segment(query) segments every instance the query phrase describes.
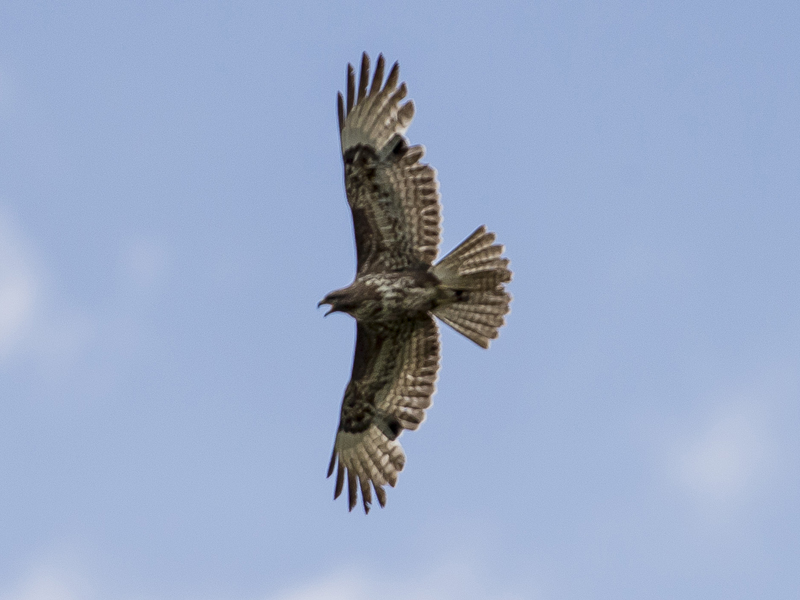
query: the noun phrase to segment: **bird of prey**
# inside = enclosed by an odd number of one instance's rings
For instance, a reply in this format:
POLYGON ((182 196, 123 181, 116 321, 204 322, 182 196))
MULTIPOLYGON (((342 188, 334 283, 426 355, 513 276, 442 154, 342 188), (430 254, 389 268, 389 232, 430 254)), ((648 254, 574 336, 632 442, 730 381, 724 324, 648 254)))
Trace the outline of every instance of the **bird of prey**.
POLYGON ((328 477, 337 472, 334 499, 339 497, 347 478, 350 510, 356 505, 360 486, 364 509, 368 514, 372 500, 371 485, 382 508, 387 500, 384 485, 394 486, 406 460, 398 438, 404 429, 417 430, 432 402, 439 363, 439 334, 433 315, 485 349, 498 334, 511 299, 503 287, 512 277, 501 245, 494 243, 496 237, 482 226, 435 265, 440 239, 440 203, 435 169, 419 161, 425 153, 422 145, 410 146, 404 134, 414 115, 413 101, 401 102, 407 93, 406 83, 399 84, 399 66, 395 62, 384 83, 384 57, 379 56, 370 86, 370 61, 363 53, 357 90, 354 69, 348 64, 346 101, 338 93, 338 117, 347 201, 352 211, 358 270, 352 285, 329 293, 318 305, 329 304, 328 314, 339 311, 355 317, 357 328, 352 374, 345 392, 328 477))

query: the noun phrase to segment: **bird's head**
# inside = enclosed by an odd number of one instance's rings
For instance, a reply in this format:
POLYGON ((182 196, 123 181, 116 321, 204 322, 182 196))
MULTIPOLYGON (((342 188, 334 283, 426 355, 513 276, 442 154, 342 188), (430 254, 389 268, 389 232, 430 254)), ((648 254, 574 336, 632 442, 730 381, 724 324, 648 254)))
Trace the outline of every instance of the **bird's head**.
POLYGON ((336 290, 328 294, 318 303, 318 307, 324 305, 329 305, 330 309, 323 315, 326 316, 334 312, 349 312, 356 307, 349 289, 350 288, 343 288, 345 289, 336 290))

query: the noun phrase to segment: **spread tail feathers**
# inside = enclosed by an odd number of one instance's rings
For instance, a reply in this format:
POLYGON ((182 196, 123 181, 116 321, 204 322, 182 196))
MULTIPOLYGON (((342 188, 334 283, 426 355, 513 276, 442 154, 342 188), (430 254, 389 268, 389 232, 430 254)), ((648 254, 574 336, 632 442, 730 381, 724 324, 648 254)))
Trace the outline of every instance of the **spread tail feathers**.
POLYGON ((490 340, 497 337, 499 327, 504 324, 504 315, 508 313, 511 298, 502 285, 511 280, 512 274, 508 268, 509 260, 501 257, 503 246, 495 243, 495 233, 487 232, 485 226, 481 226, 463 242, 433 267, 433 272, 439 279, 446 293, 442 303, 432 311, 440 319, 482 347, 488 349, 490 340))

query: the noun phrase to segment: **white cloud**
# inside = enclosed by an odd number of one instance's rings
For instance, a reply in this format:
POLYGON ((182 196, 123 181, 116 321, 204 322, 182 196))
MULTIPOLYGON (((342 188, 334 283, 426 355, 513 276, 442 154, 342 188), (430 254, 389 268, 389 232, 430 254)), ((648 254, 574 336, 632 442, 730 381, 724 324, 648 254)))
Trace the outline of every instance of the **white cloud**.
MULTIPOLYGON (((457 558, 442 562, 426 571, 414 573, 401 566, 391 573, 369 576, 361 572, 344 571, 327 576, 267 598, 266 600, 371 600, 377 598, 385 600, 517 600, 523 597, 500 589, 490 589, 482 576, 483 570, 475 561, 463 558, 457 558)), ((531 598, 531 594, 526 594, 525 598, 531 598)))
POLYGON ((47 372, 57 371, 74 362, 94 329, 92 320, 82 315, 60 309, 48 301, 46 274, 36 259, 32 247, 12 221, 0 210, 0 364, 14 357, 23 356, 36 359, 37 365, 47 372))
POLYGON ((687 433, 673 446, 669 463, 673 481, 682 492, 713 513, 720 515, 759 493, 767 483, 769 474, 776 469, 773 447, 775 443, 765 413, 765 398, 760 398, 761 402, 751 399, 743 400, 739 397, 721 404, 712 417, 704 419, 694 430, 687 433))
MULTIPOLYGON (((239 600, 373 600, 377 598, 384 600, 520 600, 523 596, 510 594, 498 589, 490 589, 483 577, 480 566, 461 559, 453 559, 421 571, 408 570, 407 565, 396 565, 391 574, 374 573, 369 575, 358 569, 342 569, 297 585, 278 593, 256 599, 243 597, 239 600)), ((99 579, 85 576, 83 569, 77 567, 75 561, 64 555, 61 559, 40 561, 8 589, 0 589, 0 600, 95 600, 101 597, 105 600, 128 600, 145 598, 129 590, 113 590, 114 586, 102 585, 99 579)), ((148 600, 169 600, 153 596, 147 595, 148 600)), ((202 600, 218 600, 203 595, 202 600)), ((537 597, 526 594, 525 599, 537 597)))
POLYGON ((673 438, 668 455, 668 468, 673 485, 712 515, 722 516, 750 501, 758 501, 776 490, 787 477, 791 479, 796 458, 794 433, 786 422, 794 419, 800 386, 800 369, 795 356, 772 362, 768 365, 697 401, 699 407, 706 407, 707 411, 703 417, 696 416, 683 432, 673 438))
POLYGON ((352 574, 341 573, 331 575, 299 586, 271 598, 268 600, 359 600, 376 597, 370 594, 371 585, 362 577, 352 574))
POLYGON ((747 416, 741 413, 726 415, 709 426, 692 440, 683 451, 680 457, 680 475, 682 482, 686 487, 702 497, 715 500, 725 500, 742 495, 753 482, 764 457, 764 444, 762 434, 747 416))
MULTIPOLYGON (((54 293, 51 278, 35 257, 34 245, 28 242, 19 227, 0 209, 0 366, 14 358, 23 357, 37 368, 47 381, 74 371, 84 358, 100 348, 103 356, 125 357, 135 336, 127 333, 141 331, 142 310, 149 310, 163 288, 168 272, 168 254, 162 245, 145 238, 135 238, 121 242, 119 258, 119 276, 115 285, 108 286, 105 297, 96 299, 94 308, 76 310, 54 293)), ((103 378, 108 375, 106 365, 101 368, 103 378)))
POLYGON ((21 237, 8 220, 0 213, 0 361, 21 347, 32 329, 35 314, 40 296, 40 280, 30 255, 22 241, 21 237))
POLYGON ((24 575, 19 582, 9 590, 0 590, 0 600, 87 600, 94 597, 86 580, 78 574, 74 568, 68 568, 62 565, 50 564, 45 564, 36 567, 24 575))

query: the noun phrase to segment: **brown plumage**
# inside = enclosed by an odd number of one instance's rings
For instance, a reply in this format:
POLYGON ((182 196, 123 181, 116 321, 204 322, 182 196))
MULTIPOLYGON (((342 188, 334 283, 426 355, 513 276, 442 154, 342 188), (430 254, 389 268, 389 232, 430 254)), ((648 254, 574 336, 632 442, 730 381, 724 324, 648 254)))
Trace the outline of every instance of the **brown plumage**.
POLYGON ((440 240, 440 204, 435 169, 419 161, 425 155, 423 146, 409 146, 404 134, 415 114, 412 101, 401 104, 407 93, 405 82, 399 85, 399 65, 394 63, 384 84, 384 58, 380 55, 369 86, 369 57, 363 53, 357 89, 354 68, 348 64, 347 99, 338 94, 338 116, 347 198, 352 212, 357 256, 357 276, 350 286, 330 293, 319 303, 331 305, 329 312, 343 311, 357 319, 357 334, 351 379, 346 389, 328 477, 336 471, 335 499, 341 494, 347 481, 350 511, 356 505, 360 488, 365 512, 369 512, 373 488, 381 507, 387 502, 383 485, 394 486, 406 460, 398 438, 404 429, 415 430, 425 418, 425 410, 431 406, 439 363, 439 337, 434 315, 485 349, 503 324, 510 298, 503 285, 512 279, 508 259, 502 258, 503 246, 494 243, 496 237, 482 226, 434 266, 440 240))

